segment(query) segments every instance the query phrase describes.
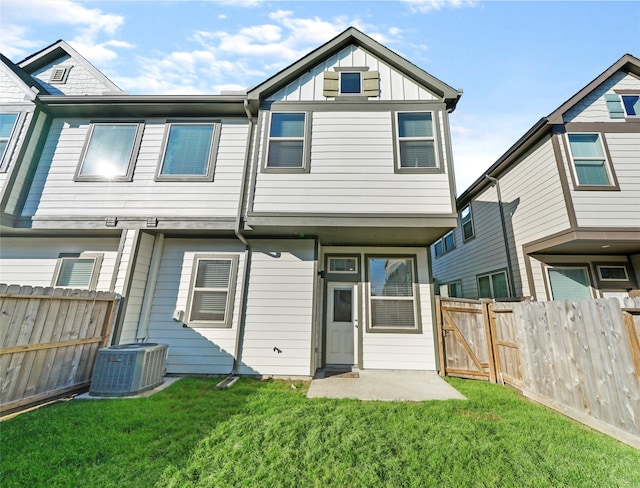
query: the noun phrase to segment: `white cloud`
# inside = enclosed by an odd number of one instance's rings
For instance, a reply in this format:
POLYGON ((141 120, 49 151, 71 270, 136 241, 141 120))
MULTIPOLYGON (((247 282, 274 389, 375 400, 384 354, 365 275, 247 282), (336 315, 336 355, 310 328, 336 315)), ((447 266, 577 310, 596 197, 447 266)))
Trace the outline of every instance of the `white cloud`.
POLYGON ((125 20, 122 16, 104 12, 97 8, 89 8, 81 2, 70 0, 2 0, 2 15, 1 26, 3 34, 0 39, 0 49, 10 56, 23 56, 32 52, 33 43, 41 47, 53 41, 52 39, 40 42, 25 40, 29 37, 34 37, 37 33, 37 24, 59 24, 69 26, 75 29, 73 36, 68 39, 69 43, 91 61, 95 63, 105 62, 114 59, 117 55, 116 48, 127 48, 132 46, 125 42, 111 39, 125 20), (99 40, 106 36, 106 41, 99 40), (26 22, 30 27, 24 27, 26 22))
POLYGON ((400 0, 407 4, 412 12, 424 13, 449 7, 455 8, 459 8, 467 6, 475 6, 478 2, 475 0, 400 0))

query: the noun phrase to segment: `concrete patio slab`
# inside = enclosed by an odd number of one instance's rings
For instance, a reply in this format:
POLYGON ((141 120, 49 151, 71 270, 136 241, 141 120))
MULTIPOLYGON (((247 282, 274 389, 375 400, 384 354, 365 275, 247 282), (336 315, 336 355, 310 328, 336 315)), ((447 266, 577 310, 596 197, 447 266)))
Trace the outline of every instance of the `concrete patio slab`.
POLYGON ((464 396, 446 382, 434 371, 382 370, 357 370, 358 375, 348 375, 338 375, 313 379, 307 393, 307 398, 348 398, 364 400, 391 401, 413 401, 446 400, 454 399, 467 400, 464 396))

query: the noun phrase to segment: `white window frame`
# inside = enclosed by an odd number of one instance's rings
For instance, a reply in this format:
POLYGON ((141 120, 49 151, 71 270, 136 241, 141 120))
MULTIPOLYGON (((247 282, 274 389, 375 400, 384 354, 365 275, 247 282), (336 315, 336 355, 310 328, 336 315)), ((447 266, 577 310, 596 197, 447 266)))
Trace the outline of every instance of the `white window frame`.
POLYGON ((366 271, 367 309, 367 325, 366 329, 367 333, 384 333, 407 334, 422 333, 422 326, 420 318, 420 313, 416 259, 415 255, 365 255, 366 271), (411 296, 372 296, 370 272, 371 274, 370 261, 373 259, 383 259, 392 260, 397 259, 406 260, 410 262, 413 283, 411 296), (413 304, 413 327, 400 327, 373 325, 373 310, 372 303, 375 301, 411 301, 413 304))
POLYGON ((627 107, 625 103, 624 102, 625 97, 640 97, 640 93, 622 93, 624 94, 620 94, 620 104, 621 102, 626 117, 633 118, 640 117, 640 111, 635 114, 631 114, 627 111, 627 107))
POLYGON ((433 110, 402 110, 393 113, 394 146, 395 166, 394 171, 400 173, 408 172, 413 173, 439 173, 443 172, 442 163, 442 156, 440 153, 440 147, 438 140, 439 129, 437 120, 438 112, 433 110), (409 142, 414 141, 418 142, 422 141, 427 142, 433 142, 435 166, 421 167, 408 167, 402 166, 401 153, 401 142, 409 142), (432 130, 433 136, 410 137, 408 136, 400 137, 400 123, 399 119, 401 114, 431 114, 432 130))
POLYGON ((477 289, 479 298, 489 298, 496 299, 494 287, 493 277, 498 275, 503 274, 505 278, 506 287, 507 291, 507 297, 497 297, 500 298, 507 298, 511 296, 512 292, 510 288, 509 275, 506 269, 501 270, 493 271, 492 272, 480 274, 476 276, 477 289), (489 277, 489 283, 491 291, 491 297, 481 297, 480 288, 480 279, 485 277, 489 277))
POLYGON ((357 96, 363 94, 363 87, 364 83, 363 76, 363 71, 339 71, 338 95, 343 96, 357 96), (359 75, 359 82, 360 90, 357 92, 342 92, 342 85, 343 79, 342 79, 345 74, 359 75))
POLYGON ((619 190, 617 180, 611 164, 609 153, 605 141, 603 132, 567 132, 565 137, 567 152, 570 158, 571 172, 575 190, 619 190), (599 161, 604 158, 604 167, 609 183, 607 184, 599 184, 581 183, 579 179, 577 169, 575 163, 575 159, 584 160, 595 160, 599 161), (600 146, 603 154, 603 158, 587 157, 581 157, 575 158, 571 149, 570 135, 597 135, 600 146))
POLYGON ((233 321, 233 312, 237 279, 238 263, 239 259, 237 255, 205 254, 196 254, 193 259, 191 278, 185 315, 185 323, 191 327, 198 328, 231 328, 233 321), (191 318, 195 292, 200 290, 207 291, 226 291, 227 295, 224 319, 220 321, 216 320, 195 320, 191 318), (230 270, 227 288, 200 288, 195 286, 197 281, 197 275, 200 261, 230 261, 230 270))
POLYGON ((589 292, 591 298, 595 298, 595 291, 593 283, 593 278, 590 271, 588 264, 552 264, 544 267, 546 283, 548 286, 548 298, 551 300, 556 300, 553 295, 553 292, 550 274, 549 275, 550 270, 567 269, 581 269, 585 271, 588 282, 589 292))
POLYGON ((473 213, 471 203, 468 203, 460 212, 460 224, 463 242, 473 239, 475 236, 475 228, 473 220, 473 213), (465 234, 465 224, 470 224, 471 230, 471 235, 467 237, 465 234), (468 208, 468 219, 466 223, 463 215, 468 208))
POLYGON ((265 132, 265 138, 262 171, 265 172, 294 173, 309 172, 310 160, 310 144, 311 122, 311 112, 297 110, 295 111, 283 111, 277 110, 268 113, 268 123, 265 132), (269 159, 270 145, 271 141, 301 141, 303 146, 302 153, 301 166, 289 167, 269 166, 269 159), (272 120, 274 115, 279 114, 303 114, 304 118, 303 127, 304 133, 302 137, 289 137, 271 136, 272 120))
POLYGON ((1 138, 1 140, 6 140, 6 145, 0 157, 0 172, 6 172, 9 166, 14 150, 16 146, 20 128, 22 127, 25 115, 23 112, 10 110, 2 110, 0 113, 4 115, 15 115, 16 117, 9 135, 5 138, 1 138))
POLYGON ((165 131, 163 142, 163 148, 158 161, 155 178, 156 181, 213 181, 216 157, 220 139, 221 125, 220 120, 210 121, 209 120, 203 121, 181 121, 167 121, 165 131), (204 175, 187 174, 163 174, 162 171, 164 166, 166 155, 169 145, 172 128, 177 126, 211 126, 212 130, 212 139, 209 151, 206 171, 204 175))
POLYGON ((82 289, 95 290, 97 285, 100 270, 103 259, 103 254, 90 253, 88 254, 69 254, 61 253, 58 258, 52 279, 51 286, 59 288, 63 287, 67 288, 70 286, 58 284, 65 262, 69 261, 88 260, 94 260, 93 267, 89 281, 86 286, 80 287, 73 287, 77 289, 82 289))
POLYGON ((350 274, 359 274, 358 265, 359 260, 357 256, 329 256, 327 262, 328 266, 327 267, 329 273, 350 274), (353 270, 334 270, 331 266, 334 260, 354 260, 355 265, 353 270))
POLYGON ((144 123, 137 121, 95 121, 90 124, 75 176, 75 181, 105 181, 109 182, 124 181, 131 181, 133 176, 134 165, 140 146, 144 123), (98 175, 83 175, 82 172, 88 152, 91 147, 91 143, 95 128, 100 126, 131 126, 135 131, 131 148, 129 152, 126 170, 123 174, 112 176, 113 177, 98 175))

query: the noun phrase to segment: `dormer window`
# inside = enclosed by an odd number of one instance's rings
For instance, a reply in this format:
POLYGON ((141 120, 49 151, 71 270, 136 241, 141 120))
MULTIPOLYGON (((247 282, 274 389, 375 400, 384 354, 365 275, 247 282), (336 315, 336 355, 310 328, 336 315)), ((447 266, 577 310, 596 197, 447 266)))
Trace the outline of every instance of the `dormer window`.
POLYGON ((53 84, 62 84, 66 83, 66 82, 70 69, 69 67, 57 67, 53 69, 49 82, 53 84))
POLYGON ((362 92, 362 84, 361 79, 362 75, 361 72, 341 72, 340 75, 340 94, 349 95, 353 95, 355 94, 360 95, 362 92))

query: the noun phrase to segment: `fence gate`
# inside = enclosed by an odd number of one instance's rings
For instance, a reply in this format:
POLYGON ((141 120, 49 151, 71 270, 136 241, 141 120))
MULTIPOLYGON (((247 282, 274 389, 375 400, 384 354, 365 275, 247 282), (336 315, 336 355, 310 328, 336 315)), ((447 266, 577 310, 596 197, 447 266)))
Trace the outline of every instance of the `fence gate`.
POLYGON ((492 348, 491 329, 488 325, 489 302, 473 300, 446 298, 437 298, 437 319, 439 332, 440 362, 441 374, 445 375, 476 379, 485 379, 496 383, 496 371, 492 348))
POLYGON ((79 290, 59 289, 13 285, 0 285, 0 393, 0 414, 18 410, 28 405, 89 386, 96 354, 99 348, 108 345, 120 298, 114 293, 79 290))
POLYGON ((524 387, 522 367, 516 327, 515 317, 513 311, 513 303, 509 302, 496 302, 489 304, 489 321, 491 330, 492 346, 497 376, 497 380, 504 384, 507 384, 520 390, 524 387))

